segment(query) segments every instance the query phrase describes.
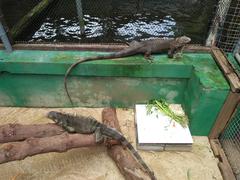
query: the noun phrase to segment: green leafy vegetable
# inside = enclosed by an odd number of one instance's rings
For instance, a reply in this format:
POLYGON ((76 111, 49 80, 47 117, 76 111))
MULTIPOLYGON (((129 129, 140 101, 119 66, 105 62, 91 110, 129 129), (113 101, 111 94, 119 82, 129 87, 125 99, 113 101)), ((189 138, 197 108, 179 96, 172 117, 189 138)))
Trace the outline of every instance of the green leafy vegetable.
POLYGON ((182 115, 178 115, 173 112, 169 107, 169 104, 164 101, 165 100, 159 99, 161 100, 150 100, 148 104, 147 105, 147 114, 151 114, 155 111, 159 111, 163 112, 166 116, 168 116, 172 119, 180 124, 184 127, 188 124, 188 120, 186 116, 182 115))

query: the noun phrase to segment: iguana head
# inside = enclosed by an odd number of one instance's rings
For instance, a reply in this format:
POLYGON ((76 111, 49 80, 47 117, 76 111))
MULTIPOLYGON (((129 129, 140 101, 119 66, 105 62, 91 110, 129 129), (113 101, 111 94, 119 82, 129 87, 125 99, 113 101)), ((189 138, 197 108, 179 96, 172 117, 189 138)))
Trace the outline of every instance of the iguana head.
POLYGON ((180 45, 184 45, 190 42, 191 40, 192 39, 186 36, 182 36, 177 38, 176 37, 176 42, 180 45))
POLYGON ((58 118, 58 112, 54 111, 50 111, 49 113, 48 111, 47 117, 55 122, 59 121, 58 120, 57 116, 58 118))
POLYGON ((62 126, 63 125, 67 123, 66 121, 67 121, 66 117, 65 119, 62 113, 54 111, 50 111, 49 113, 48 111, 47 117, 52 120, 56 123, 62 126))

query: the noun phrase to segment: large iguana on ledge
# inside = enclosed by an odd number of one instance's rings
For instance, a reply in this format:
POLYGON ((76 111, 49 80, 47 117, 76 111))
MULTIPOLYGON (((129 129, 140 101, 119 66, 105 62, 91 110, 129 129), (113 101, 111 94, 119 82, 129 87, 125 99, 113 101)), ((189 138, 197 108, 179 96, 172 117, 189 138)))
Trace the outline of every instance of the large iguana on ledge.
POLYGON ((69 94, 67 86, 67 78, 68 76, 71 72, 78 64, 89 61, 97 60, 114 59, 119 58, 136 55, 137 54, 144 54, 144 57, 149 60, 152 53, 162 53, 162 52, 167 50, 168 52, 168 56, 169 58, 173 58, 174 54, 182 50, 186 44, 190 42, 192 40, 188 37, 186 36, 182 36, 174 39, 163 39, 157 38, 159 39, 154 39, 138 42, 139 41, 134 41, 130 43, 129 42, 129 46, 118 52, 113 53, 105 55, 100 55, 91 57, 81 58, 76 62, 71 65, 68 69, 65 74, 64 80, 64 84, 65 90, 70 101, 72 105, 73 104, 72 100, 69 94))

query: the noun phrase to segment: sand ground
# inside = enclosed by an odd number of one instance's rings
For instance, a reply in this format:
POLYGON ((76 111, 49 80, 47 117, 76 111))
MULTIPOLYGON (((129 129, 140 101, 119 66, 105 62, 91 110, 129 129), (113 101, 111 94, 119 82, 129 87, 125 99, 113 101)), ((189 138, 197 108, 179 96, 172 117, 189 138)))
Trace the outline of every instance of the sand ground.
MULTIPOLYGON (((72 180, 74 179, 79 180, 119 180, 124 179, 111 159, 107 154, 104 146, 97 146, 99 147, 83 148, 79 148, 71 150, 65 153, 50 153, 33 156, 20 161, 11 162, 0 165, 0 179, 8 180, 46 179, 55 180, 61 180, 65 179, 72 180)), ((197 137, 193 137, 194 141, 192 152, 154 152, 138 151, 148 165, 153 169, 158 179, 167 180, 222 180, 222 177, 217 165, 218 160, 214 156, 209 144, 207 137, 197 137)), ((52 122, 46 118, 46 113, 51 109, 41 108, 6 108, 2 107, 0 110, 0 124, 11 123, 34 124, 47 123, 52 122)), ((117 114, 121 127, 123 133, 131 143, 135 146, 134 113, 133 109, 117 109, 117 114)), ((88 116, 90 115, 101 121, 102 108, 67 108, 63 109, 56 109, 66 112, 70 112, 88 116)))

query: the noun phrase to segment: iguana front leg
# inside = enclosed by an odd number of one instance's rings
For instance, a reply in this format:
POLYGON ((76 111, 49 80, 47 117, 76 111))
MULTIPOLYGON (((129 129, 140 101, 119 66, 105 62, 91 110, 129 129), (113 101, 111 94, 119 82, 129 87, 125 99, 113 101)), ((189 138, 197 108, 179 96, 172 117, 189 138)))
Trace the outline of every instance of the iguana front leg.
POLYGON ((183 53, 184 46, 181 47, 176 49, 176 50, 174 54, 173 58, 177 59, 182 57, 182 53, 183 53))
POLYGON ((76 132, 74 128, 69 126, 65 126, 64 129, 66 129, 67 132, 71 133, 75 133, 76 132))
POLYGON ((184 46, 180 46, 182 47, 171 47, 168 52, 168 57, 171 58, 175 58, 173 59, 178 58, 182 57, 182 53, 184 48, 184 46))
POLYGON ((151 51, 147 51, 146 53, 145 51, 144 57, 148 62, 153 63, 153 58, 151 56, 151 51))
POLYGON ((95 139, 96 143, 100 143, 104 141, 104 137, 101 132, 101 128, 99 127, 97 127, 94 133, 95 133, 95 139))
POLYGON ((170 47, 170 49, 168 51, 168 56, 169 58, 173 58, 174 56, 175 48, 174 47, 170 47))

